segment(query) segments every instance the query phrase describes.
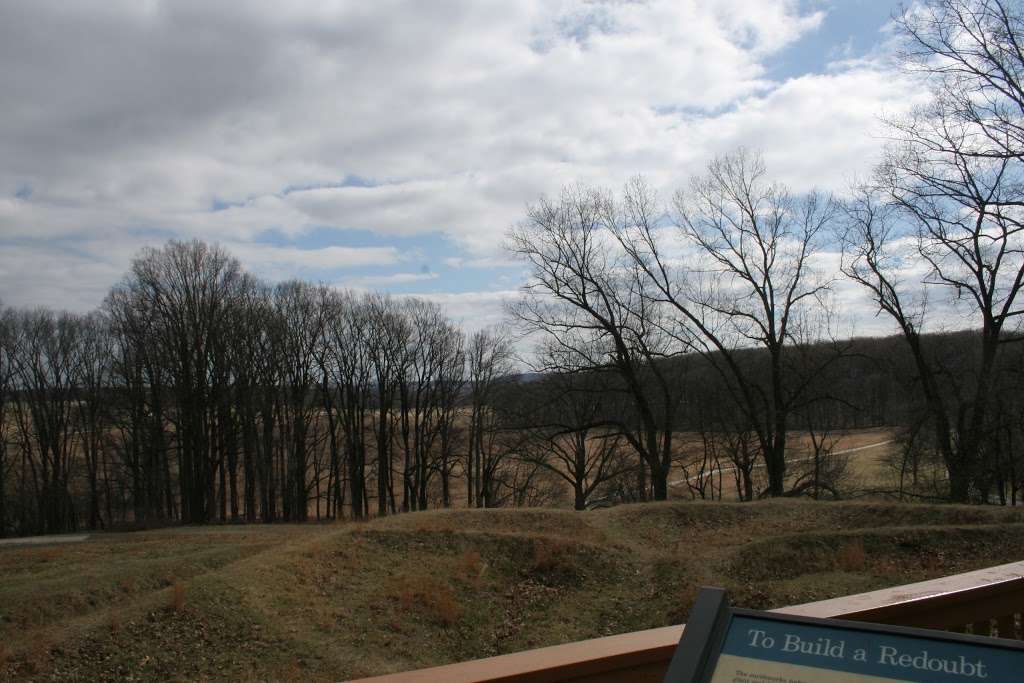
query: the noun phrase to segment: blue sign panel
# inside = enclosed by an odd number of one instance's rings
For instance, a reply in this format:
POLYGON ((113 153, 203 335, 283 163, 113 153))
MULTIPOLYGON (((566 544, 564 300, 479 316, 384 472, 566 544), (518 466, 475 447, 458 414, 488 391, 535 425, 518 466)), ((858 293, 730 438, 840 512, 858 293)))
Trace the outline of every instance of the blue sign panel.
POLYGON ((666 683, 888 683, 1024 683, 1024 644, 1017 641, 904 627, 829 619, 819 619, 728 607, 725 590, 710 588, 701 590, 664 679, 666 683))
POLYGON ((713 683, 741 683, 759 681, 857 683, 871 681, 910 681, 928 683, 1002 682, 1024 680, 1024 655, 1021 651, 955 641, 873 631, 734 615, 731 620, 712 678, 713 683), (835 673, 826 677, 826 671, 835 673))

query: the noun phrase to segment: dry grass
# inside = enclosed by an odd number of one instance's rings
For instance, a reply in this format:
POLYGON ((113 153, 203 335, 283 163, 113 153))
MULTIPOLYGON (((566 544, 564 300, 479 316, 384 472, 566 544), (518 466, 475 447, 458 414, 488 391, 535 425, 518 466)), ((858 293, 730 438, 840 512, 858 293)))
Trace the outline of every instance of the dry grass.
POLYGON ((863 539, 858 537, 846 542, 839 550, 835 558, 836 569, 840 571, 849 572, 861 572, 868 566, 868 560, 863 539))
POLYGON ((538 538, 533 544, 533 559, 530 574, 545 583, 577 583, 580 579, 581 569, 577 549, 573 544, 562 539, 538 538))
POLYGON ((27 671, 32 674, 37 674, 45 672, 47 670, 51 654, 48 642, 44 639, 40 639, 30 644, 28 648, 25 660, 27 671))
POLYGON ((418 616, 440 626, 449 627, 458 623, 462 617, 463 611, 451 586, 446 582, 425 574, 416 574, 402 577, 393 584, 389 592, 392 598, 397 601, 403 614, 410 616, 418 616))
POLYGON ((174 612, 179 613, 183 612, 185 608, 185 587, 181 582, 176 580, 173 584, 170 607, 174 612))
POLYGON ((302 680, 354 678, 675 623, 684 620, 700 585, 727 587, 735 604, 761 608, 828 598, 1024 558, 1024 511, 973 507, 791 501, 768 501, 752 504, 674 502, 621 507, 582 514, 556 510, 435 512, 410 514, 363 524, 182 529, 97 537, 84 544, 51 549, 27 548, 0 550, 0 679, 157 680, 247 679, 302 680))
POLYGON ((121 632, 124 624, 124 615, 116 609, 111 611, 109 621, 109 627, 111 635, 115 636, 121 632))
POLYGON ((484 576, 487 569, 487 565, 483 559, 479 551, 474 549, 468 549, 460 557, 458 563, 458 574, 464 579, 474 584, 478 584, 484 576))

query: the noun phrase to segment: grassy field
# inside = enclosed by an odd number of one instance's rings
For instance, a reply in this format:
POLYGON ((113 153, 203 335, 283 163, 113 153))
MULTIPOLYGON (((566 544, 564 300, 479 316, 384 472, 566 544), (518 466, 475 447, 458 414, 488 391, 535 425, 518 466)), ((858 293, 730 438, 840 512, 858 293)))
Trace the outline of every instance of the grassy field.
POLYGON ((417 513, 360 524, 186 528, 98 536, 74 546, 0 548, 0 679, 91 680, 152 679, 335 680, 431 665, 682 622, 700 585, 725 585, 738 604, 760 608, 790 604, 864 591, 1024 558, 1024 510, 945 506, 771 501, 749 504, 675 502, 626 506, 584 513, 548 510, 496 510, 417 513))
MULTIPOLYGON (((840 490, 845 497, 874 496, 877 490, 895 490, 897 474, 887 461, 898 451, 893 428, 875 428, 835 432, 829 435, 827 442, 829 449, 847 462, 847 471, 840 484, 840 490)), ((810 437, 806 432, 792 431, 787 436, 788 485, 792 485, 795 479, 813 467, 810 461, 813 451, 810 437)), ((704 449, 698 433, 676 433, 675 440, 680 462, 700 463, 704 449)), ((715 469, 716 486, 721 485, 722 500, 738 500, 734 471, 727 459, 723 459, 723 471, 720 477, 715 469)), ((672 497, 691 498, 690 490, 676 469, 670 480, 670 493, 672 497)), ((759 460, 753 471, 756 491, 767 487, 767 473, 759 460)), ((690 463, 688 471, 697 472, 698 468, 690 463)))

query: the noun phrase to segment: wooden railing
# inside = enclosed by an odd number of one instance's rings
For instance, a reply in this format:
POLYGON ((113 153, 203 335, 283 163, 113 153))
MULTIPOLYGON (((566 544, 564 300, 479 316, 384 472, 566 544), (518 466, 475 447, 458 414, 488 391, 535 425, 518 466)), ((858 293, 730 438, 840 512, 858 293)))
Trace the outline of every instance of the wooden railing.
MULTIPOLYGON (((782 608, 776 611, 789 614, 931 628, 1018 639, 1022 639, 1022 615, 1024 611, 1024 562, 1015 562, 972 572, 845 597, 782 608)), ((362 683, 496 683, 500 682, 547 683, 551 682, 600 683, 615 681, 661 681, 683 630, 679 625, 577 642, 444 666, 365 679, 362 683)))
POLYGON ((818 617, 825 617, 962 632, 1022 640, 1021 620, 1024 609, 1024 562, 1015 562, 972 572, 851 596, 783 608, 776 611, 791 614, 818 617))

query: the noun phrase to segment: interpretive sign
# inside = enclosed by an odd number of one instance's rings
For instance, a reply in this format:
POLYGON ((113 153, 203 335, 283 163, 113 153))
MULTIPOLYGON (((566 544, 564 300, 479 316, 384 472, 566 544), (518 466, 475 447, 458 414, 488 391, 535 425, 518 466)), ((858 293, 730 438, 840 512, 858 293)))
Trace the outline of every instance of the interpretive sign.
POLYGON ((926 630, 829 619, 817 619, 750 610, 729 608, 722 589, 702 589, 667 672, 665 683, 879 683, 895 681, 930 683, 1000 683, 1024 680, 1024 644, 1015 641, 926 630))

